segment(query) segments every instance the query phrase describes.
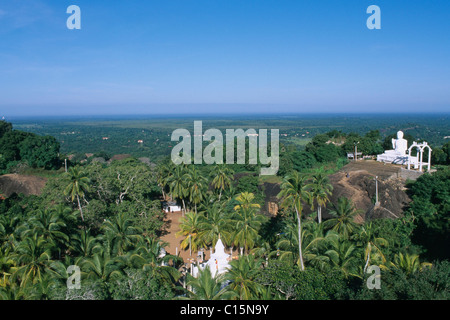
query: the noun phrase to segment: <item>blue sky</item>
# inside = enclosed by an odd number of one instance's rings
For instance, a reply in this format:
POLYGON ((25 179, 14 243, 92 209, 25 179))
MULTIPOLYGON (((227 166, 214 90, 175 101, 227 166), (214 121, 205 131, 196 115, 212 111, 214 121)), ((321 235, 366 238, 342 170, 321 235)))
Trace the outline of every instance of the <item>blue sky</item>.
POLYGON ((355 112, 449 112, 450 105, 450 1, 351 0, 339 1, 263 0, 123 0, 117 1, 79 0, 0 0, 0 116, 35 115, 177 113, 355 112), (81 8, 81 30, 67 30, 67 7, 73 3, 81 8), (373 3, 381 8, 381 30, 368 30, 366 8, 373 3))

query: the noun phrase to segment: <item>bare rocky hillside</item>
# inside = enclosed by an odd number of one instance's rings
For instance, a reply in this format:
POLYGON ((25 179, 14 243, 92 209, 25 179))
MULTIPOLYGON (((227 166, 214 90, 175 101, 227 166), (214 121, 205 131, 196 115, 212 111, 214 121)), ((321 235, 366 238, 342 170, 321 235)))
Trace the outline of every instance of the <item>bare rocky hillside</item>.
POLYGON ((40 195, 42 190, 46 183, 47 179, 42 177, 14 174, 7 174, 0 176, 0 193, 7 197, 14 193, 18 194, 22 193, 26 195, 40 195))

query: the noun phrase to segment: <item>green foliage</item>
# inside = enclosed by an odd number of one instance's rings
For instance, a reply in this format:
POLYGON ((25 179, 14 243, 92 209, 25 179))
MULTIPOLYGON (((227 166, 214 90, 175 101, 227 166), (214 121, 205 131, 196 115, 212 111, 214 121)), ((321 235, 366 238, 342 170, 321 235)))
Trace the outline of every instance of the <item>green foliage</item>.
POLYGON ((26 161, 28 165, 34 168, 56 169, 60 167, 61 163, 59 159, 59 152, 60 146, 54 137, 48 136, 41 137, 36 135, 31 135, 21 142, 20 147, 20 154, 21 160, 26 161))
POLYGON ((236 195, 237 194, 244 192, 252 193, 255 197, 255 202, 261 205, 265 202, 264 201, 265 196, 261 186, 259 184, 259 178, 256 176, 249 174, 241 177, 240 177, 236 183, 234 191, 236 195))
POLYGON ((236 193, 247 192, 255 194, 259 194, 259 187, 258 189, 259 182, 258 178, 256 176, 250 175, 245 175, 240 178, 239 179, 235 189, 236 193))
POLYGON ((396 269, 391 271, 381 271, 381 288, 378 290, 371 290, 366 287, 366 278, 362 283, 360 290, 352 296, 353 299, 364 300, 450 300, 450 263, 446 261, 434 263, 431 268, 426 268, 422 271, 418 271, 408 275, 407 273, 400 269, 396 269))
POLYGON ((288 264, 276 261, 277 262, 271 262, 268 266, 261 270, 258 280, 259 283, 270 288, 271 293, 273 297, 278 297, 287 300, 322 300, 335 299, 337 294, 347 285, 341 272, 334 269, 327 273, 323 273, 315 269, 309 269, 302 271, 288 264))
POLYGON ((230 261, 230 268, 225 277, 225 279, 230 281, 229 285, 229 289, 232 293, 233 297, 232 299, 245 300, 253 300, 263 293, 263 287, 257 280, 260 274, 260 269, 262 264, 262 260, 256 258, 252 255, 241 256, 238 260, 230 261))
POLYGON ((302 150, 304 151, 290 151, 282 152, 280 156, 280 168, 278 172, 278 176, 284 176, 288 174, 292 171, 297 171, 301 172, 311 168, 317 164, 317 161, 314 155, 312 153, 302 150))
POLYGON ((257 241, 259 236, 259 231, 262 225, 266 221, 265 216, 257 213, 257 209, 261 206, 253 202, 254 198, 252 193, 245 192, 240 194, 236 199, 239 203, 239 204, 235 206, 235 212, 232 217, 233 222, 235 225, 235 231, 233 235, 233 244, 236 246, 243 247, 245 251, 252 249, 257 241))
POLYGON ((189 248, 190 256, 192 255, 192 251, 196 251, 203 244, 204 239, 200 235, 200 228, 203 216, 199 213, 194 212, 190 212, 180 219, 180 229, 176 235, 185 237, 181 243, 180 242, 180 247, 183 249, 189 248))
POLYGON ((4 120, 1 120, 0 123, 0 138, 2 138, 5 133, 12 131, 12 124, 4 120))
POLYGON ((316 164, 316 161, 313 155, 305 151, 297 151, 292 153, 293 170, 300 171, 311 168, 316 164))
POLYGON ((109 283, 109 289, 111 293, 111 298, 115 300, 172 300, 175 296, 175 291, 171 285, 163 277, 152 275, 151 271, 147 271, 131 269, 127 269, 123 275, 109 283))
POLYGON ((447 156, 446 163, 448 165, 450 165, 450 141, 446 143, 445 143, 442 148, 442 150, 446 155, 447 156))
POLYGON ((61 285, 56 288, 55 289, 52 295, 52 299, 57 300, 104 300, 109 299, 110 296, 108 290, 107 285, 99 281, 85 280, 82 285, 80 289, 68 289, 65 285, 61 285))
POLYGON ((450 151, 449 145, 450 147, 450 142, 446 142, 448 143, 444 145, 442 149, 437 147, 432 147, 433 151, 432 150, 431 160, 432 164, 437 165, 446 165, 450 164, 450 155, 449 151, 450 151))
POLYGON ((29 166, 35 168, 56 169, 60 167, 61 163, 59 156, 60 145, 54 137, 50 136, 41 136, 31 133, 16 130, 12 130, 12 125, 4 121, 0 121, 0 152, 1 156, 0 165, 0 170, 6 171, 4 170, 16 165, 19 162, 24 162, 29 166))
POLYGON ((186 299, 197 300, 221 300, 229 298, 234 296, 232 291, 225 286, 226 282, 224 274, 216 275, 214 278, 212 275, 208 265, 203 269, 204 270, 199 269, 197 277, 190 276, 190 274, 187 276, 188 280, 186 284, 189 289, 187 295, 186 299))
MULTIPOLYGON (((365 155, 374 155, 382 153, 385 150, 379 141, 380 139, 380 134, 378 130, 372 130, 367 133, 363 137, 356 133, 352 133, 347 136, 345 142, 342 147, 345 152, 349 153, 353 153, 355 150, 355 146, 356 144, 357 151, 361 152, 365 155)), ((392 149, 392 146, 387 149, 392 149)))
POLYGON ((313 155, 317 161, 321 163, 334 161, 339 158, 342 154, 341 148, 332 143, 329 142, 329 137, 323 133, 322 135, 318 135, 314 137, 310 143, 306 147, 306 151, 313 155))
POLYGON ((449 247, 441 244, 448 243, 450 240, 448 231, 450 227, 450 169, 448 166, 446 169, 440 170, 431 174, 425 174, 420 177, 413 183, 409 186, 409 192, 413 200, 407 212, 414 218, 415 229, 413 235, 413 241, 417 244, 423 246, 428 257, 434 259, 449 259, 450 256, 449 247))
POLYGON ((346 237, 350 237, 357 227, 356 223, 354 222, 354 218, 360 211, 356 209, 350 199, 344 197, 340 197, 337 203, 332 205, 333 207, 330 213, 333 217, 324 222, 326 227, 332 229, 337 232, 342 234, 346 237))
POLYGON ((227 245, 230 245, 232 241, 235 227, 235 221, 231 218, 231 214, 226 211, 225 208, 218 203, 215 203, 206 211, 205 216, 201 221, 199 226, 200 232, 199 236, 203 242, 214 247, 220 236, 221 240, 227 245))
POLYGON ((409 217, 404 217, 397 219, 376 219, 371 221, 371 222, 375 236, 381 238, 385 239, 390 243, 382 250, 388 260, 392 260, 395 253, 402 252, 404 253, 409 252, 420 253, 422 250, 413 244, 411 240, 412 233, 415 227, 412 221, 409 217))

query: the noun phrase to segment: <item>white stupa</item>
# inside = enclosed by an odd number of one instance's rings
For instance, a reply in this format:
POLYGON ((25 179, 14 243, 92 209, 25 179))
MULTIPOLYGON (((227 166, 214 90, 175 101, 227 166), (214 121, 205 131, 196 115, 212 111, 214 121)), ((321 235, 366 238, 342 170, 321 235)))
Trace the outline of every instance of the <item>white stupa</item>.
POLYGON ((229 266, 229 261, 230 255, 225 253, 225 248, 219 236, 219 238, 216 244, 214 253, 211 256, 206 265, 208 265, 211 272, 214 277, 216 274, 221 274, 227 271, 227 269, 229 266))
MULTIPOLYGON (((215 246, 215 251, 211 255, 210 259, 206 262, 199 265, 199 269, 203 269, 207 266, 209 266, 209 269, 213 277, 219 274, 225 273, 229 267, 230 254, 225 253, 225 248, 219 236, 219 238, 215 246)), ((193 267, 193 275, 195 278, 198 272, 198 267, 193 267)))

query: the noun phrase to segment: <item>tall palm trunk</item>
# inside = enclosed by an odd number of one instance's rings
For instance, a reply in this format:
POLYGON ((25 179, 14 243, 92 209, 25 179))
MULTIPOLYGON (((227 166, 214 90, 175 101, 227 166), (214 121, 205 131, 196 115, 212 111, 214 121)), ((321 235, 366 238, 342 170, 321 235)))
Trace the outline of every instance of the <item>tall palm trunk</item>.
POLYGON ((192 256, 191 243, 191 235, 189 235, 189 252, 190 256, 192 256))
POLYGON ((322 222, 321 207, 322 206, 318 205, 318 223, 320 224, 322 222))
POLYGON ((299 254, 301 270, 304 271, 305 269, 302 254, 302 247, 301 230, 301 219, 300 215, 296 206, 295 206, 298 222, 298 236, 299 250, 299 254))
POLYGON ((182 198, 183 209, 182 212, 182 216, 184 216, 186 212, 186 208, 184 199, 182 198))
POLYGON ((369 242, 368 247, 366 250, 368 250, 367 258, 364 268, 364 274, 366 271, 370 260, 370 256, 371 246, 369 242))
POLYGON ((82 209, 78 193, 77 195, 77 199, 78 205, 82 220, 84 223, 84 218, 82 209))

